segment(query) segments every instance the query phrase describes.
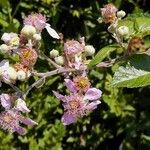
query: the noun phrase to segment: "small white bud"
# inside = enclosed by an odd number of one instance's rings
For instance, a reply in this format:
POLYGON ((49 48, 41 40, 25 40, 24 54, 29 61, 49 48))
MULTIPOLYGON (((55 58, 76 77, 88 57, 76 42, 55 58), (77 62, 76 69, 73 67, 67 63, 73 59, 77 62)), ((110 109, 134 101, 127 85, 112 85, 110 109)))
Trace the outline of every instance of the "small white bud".
POLYGON ((8 52, 9 51, 9 47, 5 44, 2 44, 0 47, 0 52, 4 54, 8 52))
POLYGON ((59 65, 63 65, 64 63, 64 58, 61 56, 56 57, 54 58, 55 62, 59 65))
POLYGON ((59 52, 56 50, 54 49, 50 51, 50 56, 51 58, 55 58, 55 57, 59 56, 59 52))
POLYGON ((129 28, 126 26, 120 26, 117 31, 119 35, 124 36, 128 35, 129 31, 129 28))
POLYGON ((85 52, 86 56, 90 56, 94 55, 95 51, 95 48, 91 45, 86 45, 85 48, 85 52))
POLYGON ((10 79, 15 81, 17 78, 17 74, 16 70, 12 67, 8 67, 8 70, 7 71, 10 78, 10 79))
POLYGON ((39 34, 34 34, 33 36, 34 40, 39 41, 41 40, 41 35, 39 34))
POLYGON ((22 34, 28 37, 32 37, 36 32, 36 30, 33 26, 29 25, 26 25, 22 28, 21 33, 22 34))
POLYGON ((126 15, 125 11, 121 10, 117 12, 117 16, 118 18, 122 18, 126 15))
POLYGON ((23 70, 19 70, 17 73, 17 79, 21 81, 24 81, 26 78, 26 74, 23 70))

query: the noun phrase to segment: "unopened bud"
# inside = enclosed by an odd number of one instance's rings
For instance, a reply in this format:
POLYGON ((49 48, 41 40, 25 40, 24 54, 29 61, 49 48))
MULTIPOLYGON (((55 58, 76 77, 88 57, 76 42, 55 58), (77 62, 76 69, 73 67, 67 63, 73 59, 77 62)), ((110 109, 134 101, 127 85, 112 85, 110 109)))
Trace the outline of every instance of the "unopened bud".
POLYGON ((0 47, 0 52, 3 53, 7 53, 9 51, 9 47, 5 44, 2 44, 0 47))
POLYGON ((120 36, 124 36, 128 35, 129 31, 129 28, 126 26, 120 26, 118 29, 118 34, 122 35, 120 36))
POLYGON ((60 53, 56 50, 54 49, 50 51, 50 57, 53 58, 57 57, 59 54, 60 53))
POLYGON ((36 33, 36 29, 32 26, 30 25, 26 25, 22 28, 21 32, 24 36, 31 37, 36 33))
POLYGON ((26 79, 26 74, 23 70, 19 70, 17 73, 17 76, 18 80, 23 81, 26 79))
POLYGON ((118 18, 122 18, 126 15, 125 11, 122 10, 117 12, 117 16, 118 18))
POLYGON ((86 45, 85 48, 85 52, 86 56, 90 56, 94 55, 95 51, 95 48, 91 45, 86 45))
POLYGON ((8 67, 8 71, 7 69, 8 73, 8 74, 10 78, 10 79, 15 81, 17 78, 17 74, 16 70, 12 67, 8 67))
POLYGON ((41 40, 41 35, 39 34, 34 34, 33 36, 34 40, 39 41, 41 40))
POLYGON ((56 63, 59 65, 63 65, 64 63, 64 58, 61 56, 56 57, 54 58, 56 63))

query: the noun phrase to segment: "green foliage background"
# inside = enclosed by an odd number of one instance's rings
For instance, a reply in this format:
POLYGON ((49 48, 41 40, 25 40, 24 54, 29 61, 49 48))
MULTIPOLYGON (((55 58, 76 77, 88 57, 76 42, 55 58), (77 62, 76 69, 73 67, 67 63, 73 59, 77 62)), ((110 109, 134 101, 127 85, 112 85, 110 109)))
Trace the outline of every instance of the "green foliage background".
MULTIPOLYGON (((113 68, 100 69, 92 68, 89 74, 92 84, 103 91, 102 104, 95 111, 81 119, 75 124, 68 126, 63 126, 60 120, 63 110, 59 101, 55 99, 52 93, 52 90, 58 90, 63 93, 66 92, 62 83, 64 79, 59 76, 52 77, 47 79, 45 85, 41 88, 32 90, 28 96, 27 103, 31 110, 30 117, 39 123, 39 125, 34 127, 28 127, 28 133, 24 136, 20 136, 16 134, 10 134, 0 129, 0 150, 63 150, 76 150, 80 149, 87 150, 132 150, 136 149, 141 150, 149 150, 150 148, 150 87, 145 87, 132 89, 122 88, 115 88, 110 85, 116 66, 111 67, 113 68)), ((128 14, 149 13, 148 0, 4 0, 6 1, 0 0, 0 36, 5 32, 16 32, 20 30, 22 26, 22 17, 31 13, 32 12, 40 12, 46 15, 51 25, 59 32, 64 33, 64 39, 77 39, 81 36, 85 36, 86 40, 86 43, 94 45, 97 51, 108 44, 112 44, 115 42, 106 31, 107 27, 103 24, 98 24, 97 19, 100 15, 99 10, 102 6, 108 2, 115 4, 120 9, 125 10, 128 14)), ((58 49, 61 53, 62 48, 62 44, 55 41, 47 35, 47 34, 44 30, 43 37, 42 49, 47 55, 52 48, 58 49)), ((51 69, 51 66, 47 65, 43 60, 39 60, 36 65, 36 69, 43 72, 51 69)), ((24 83, 17 83, 20 88, 24 89, 36 79, 32 78, 24 83)), ((6 84, 0 90, 0 92, 13 92, 6 84)), ((107 57, 119 56, 120 51, 118 50, 107 57)), ((0 59, 7 56, 0 55, 0 59)))

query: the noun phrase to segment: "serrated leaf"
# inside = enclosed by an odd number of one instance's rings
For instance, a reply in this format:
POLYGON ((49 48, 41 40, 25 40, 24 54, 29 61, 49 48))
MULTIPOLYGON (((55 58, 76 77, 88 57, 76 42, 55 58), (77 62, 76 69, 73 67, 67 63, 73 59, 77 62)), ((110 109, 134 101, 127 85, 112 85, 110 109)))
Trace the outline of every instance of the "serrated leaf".
POLYGON ((118 70, 115 73, 113 78, 112 85, 116 87, 125 87, 132 88, 145 86, 150 85, 150 72, 148 71, 146 71, 134 68, 133 66, 127 65, 126 67, 120 66, 118 70))
POLYGON ((150 35, 150 18, 146 17, 138 17, 140 18, 136 18, 135 21, 136 25, 138 28, 138 34, 144 37, 144 36, 149 35, 150 35))
POLYGON ((103 48, 98 52, 93 60, 91 60, 90 64, 89 62, 89 67, 91 67, 99 63, 105 58, 109 55, 109 53, 114 51, 118 48, 120 47, 117 45, 110 45, 108 46, 107 46, 103 48))

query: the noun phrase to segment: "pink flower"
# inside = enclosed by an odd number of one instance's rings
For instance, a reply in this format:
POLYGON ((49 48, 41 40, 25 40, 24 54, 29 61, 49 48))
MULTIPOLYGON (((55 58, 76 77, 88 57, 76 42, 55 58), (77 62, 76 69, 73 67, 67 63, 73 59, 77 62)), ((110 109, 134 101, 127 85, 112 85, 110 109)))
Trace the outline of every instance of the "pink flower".
POLYGON ((84 48, 83 44, 79 43, 80 42, 73 40, 69 40, 71 41, 66 41, 68 42, 64 43, 64 51, 66 55, 69 55, 74 56, 76 54, 80 54, 78 53, 83 52, 84 48))
POLYGON ((37 54, 36 50, 34 49, 27 48, 23 48, 21 49, 20 50, 20 54, 19 52, 20 59, 20 63, 24 66, 29 68, 33 67, 37 60, 38 55, 37 54))
POLYGON ((24 25, 30 25, 34 27, 35 27, 38 32, 43 32, 41 31, 45 28, 50 35, 54 38, 58 39, 60 38, 56 31, 52 28, 51 29, 51 25, 45 22, 47 21, 45 16, 44 16, 41 14, 36 13, 32 13, 32 14, 26 17, 25 17, 24 21, 24 25))
POLYGON ((4 129, 5 130, 7 130, 12 133, 15 132, 16 132, 21 135, 22 135, 26 134, 26 130, 20 126, 20 123, 27 125, 34 125, 38 124, 29 118, 26 118, 20 114, 17 110, 13 109, 5 111, 1 113, 0 114, 0 127, 4 129))
POLYGON ((72 123, 76 122, 77 118, 84 116, 87 112, 91 111, 97 108, 97 105, 101 103, 100 100, 98 100, 101 96, 102 92, 98 89, 94 88, 90 88, 85 94, 86 95, 82 95, 78 93, 74 87, 69 86, 69 88, 73 93, 70 94, 72 95, 66 96, 62 95, 57 92, 53 91, 54 95, 60 100, 63 102, 64 111, 65 111, 63 116, 62 117, 61 121, 62 121, 64 125, 68 125, 72 123))
POLYGON ((103 7, 105 8, 101 8, 101 12, 103 21, 106 23, 113 23, 115 21, 116 17, 117 8, 112 4, 108 4, 103 7))
POLYGON ((33 14, 26 16, 28 17, 25 17, 24 21, 24 25, 30 25, 36 28, 37 30, 42 31, 46 26, 46 17, 41 14, 35 13, 31 13, 33 14))

